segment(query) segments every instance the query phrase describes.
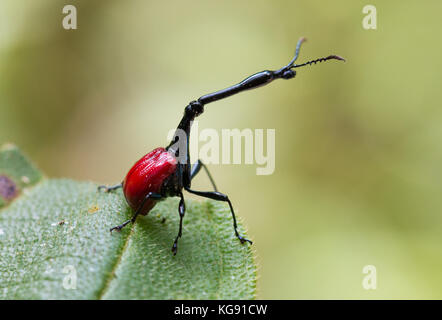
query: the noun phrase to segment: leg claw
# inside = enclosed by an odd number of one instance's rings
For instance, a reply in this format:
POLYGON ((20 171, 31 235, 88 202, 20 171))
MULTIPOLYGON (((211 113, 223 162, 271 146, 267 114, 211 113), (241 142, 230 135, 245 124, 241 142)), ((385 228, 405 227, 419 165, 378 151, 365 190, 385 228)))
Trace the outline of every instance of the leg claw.
POLYGON ((133 223, 136 221, 134 220, 127 220, 127 221, 120 225, 114 227, 110 229, 111 234, 113 230, 117 230, 118 232, 124 227, 131 222, 133 223))
POLYGON ((250 240, 243 237, 239 235, 237 235, 238 239, 240 240, 241 244, 245 244, 243 243, 248 242, 251 244, 252 244, 254 243, 250 240))
POLYGON ((108 193, 114 190, 116 190, 122 187, 122 184, 117 184, 119 185, 110 186, 102 185, 98 186, 97 190, 98 190, 99 193, 102 189, 105 193, 108 193))
POLYGON ((103 185, 99 186, 97 189, 99 193, 101 190, 105 190, 103 191, 107 193, 108 191, 109 193, 109 190, 106 186, 103 185))
POLYGON ((115 227, 114 227, 110 229, 110 233, 113 233, 111 232, 115 230, 119 232, 120 232, 122 228, 122 226, 117 226, 115 227))

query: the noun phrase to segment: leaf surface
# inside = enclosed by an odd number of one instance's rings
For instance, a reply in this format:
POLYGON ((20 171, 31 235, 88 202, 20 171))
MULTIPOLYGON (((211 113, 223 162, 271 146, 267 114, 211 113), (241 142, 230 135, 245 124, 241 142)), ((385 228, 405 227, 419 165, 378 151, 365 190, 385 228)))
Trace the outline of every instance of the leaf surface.
MULTIPOLYGON (((172 256, 171 247, 178 230, 178 198, 170 198, 157 204, 148 216, 138 218, 136 224, 131 224, 121 231, 110 234, 109 228, 129 219, 133 212, 127 205, 121 190, 114 193, 99 193, 95 183, 74 181, 67 179, 46 179, 14 146, 8 145, 0 148, 0 299, 254 299, 256 287, 256 272, 252 250, 248 245, 241 245, 234 235, 230 211, 225 204, 213 201, 186 200, 186 214, 184 221, 183 237, 179 240, 178 255, 172 256)), ((240 231, 244 231, 240 223, 240 231)))

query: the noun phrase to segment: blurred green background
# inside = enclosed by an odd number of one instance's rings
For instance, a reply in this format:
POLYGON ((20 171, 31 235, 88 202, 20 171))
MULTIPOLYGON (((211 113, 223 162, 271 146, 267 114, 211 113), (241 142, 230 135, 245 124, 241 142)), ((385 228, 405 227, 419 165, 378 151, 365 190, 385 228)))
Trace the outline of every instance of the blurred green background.
MULTIPOLYGON (((295 80, 283 81, 210 105, 199 119, 199 128, 276 128, 276 170, 272 176, 256 176, 256 165, 209 165, 220 190, 228 194, 253 239, 259 268, 258 298, 282 299, 339 298, 442 298, 442 107, 440 41, 442 1, 332 1, 222 1, 62 1, 2 0, 0 4, 0 143, 12 142, 20 146, 47 175, 108 183, 119 182, 133 163, 145 153, 158 146, 167 145, 166 133, 176 126, 187 102, 202 95, 228 86, 257 71, 279 68, 290 60, 297 38, 305 35, 309 40, 302 49, 299 62, 334 53, 347 57, 347 63, 330 62, 300 69, 295 80), (76 5, 78 12, 78 30, 64 30, 62 8, 68 4, 76 5), (368 3, 377 7, 378 30, 362 29, 363 8, 368 3), (377 290, 365 290, 362 285, 364 265, 374 265, 377 269, 377 290)), ((209 188, 209 180, 202 175, 196 180, 195 189, 209 188)))

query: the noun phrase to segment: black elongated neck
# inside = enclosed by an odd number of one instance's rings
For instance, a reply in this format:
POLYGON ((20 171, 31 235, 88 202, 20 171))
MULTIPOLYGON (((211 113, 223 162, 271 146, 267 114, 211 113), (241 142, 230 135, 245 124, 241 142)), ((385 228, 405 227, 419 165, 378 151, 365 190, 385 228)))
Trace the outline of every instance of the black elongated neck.
MULTIPOLYGON (((239 83, 224 89, 202 96, 198 100, 190 102, 188 106, 185 109, 183 117, 178 125, 177 130, 181 130, 189 137, 191 126, 193 120, 204 112, 204 105, 229 97, 243 91, 254 89, 265 85, 278 78, 284 78, 284 68, 276 71, 267 70, 251 75, 239 83)), ((173 144, 177 142, 177 132, 173 140, 170 144, 168 148, 173 144)))
MULTIPOLYGON (((178 126, 175 134, 173 139, 170 143, 166 149, 169 150, 170 147, 178 142, 178 139, 184 135, 187 141, 187 146, 189 140, 190 132, 192 123, 197 116, 201 115, 204 111, 204 105, 198 101, 191 101, 185 109, 184 114, 178 126)), ((180 150, 174 150, 176 152, 180 150)))
MULTIPOLYGON (((204 112, 204 105, 232 96, 241 92, 257 88, 268 84, 276 79, 284 79, 286 80, 294 78, 296 74, 295 68, 301 67, 333 59, 346 61, 340 56, 332 55, 314 60, 298 65, 294 64, 298 56, 301 44, 305 41, 305 38, 301 38, 297 44, 294 57, 289 63, 289 64, 275 71, 266 70, 253 74, 242 81, 229 87, 206 95, 201 96, 198 100, 190 102, 185 109, 184 115, 179 124, 173 140, 167 148, 168 150, 182 138, 185 133, 187 142, 185 146, 187 148, 192 121, 198 116, 204 112)), ((177 149, 173 151, 179 154, 179 147, 173 147, 177 149)))

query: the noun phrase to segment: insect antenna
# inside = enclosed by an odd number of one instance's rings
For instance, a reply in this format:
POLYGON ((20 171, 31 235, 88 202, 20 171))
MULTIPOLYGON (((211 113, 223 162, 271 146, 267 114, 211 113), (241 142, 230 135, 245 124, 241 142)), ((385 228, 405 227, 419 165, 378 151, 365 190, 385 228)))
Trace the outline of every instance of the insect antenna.
POLYGON ((297 59, 298 58, 301 46, 307 39, 303 37, 298 40, 295 51, 295 54, 293 58, 290 62, 285 68, 288 69, 292 69, 308 65, 315 64, 319 62, 321 62, 333 59, 337 60, 346 61, 345 59, 339 56, 335 55, 329 55, 329 56, 313 60, 300 64, 294 64, 294 63, 297 59))
POLYGON ((291 69, 300 67, 308 65, 315 64, 319 62, 330 60, 332 59, 344 61, 344 62, 347 61, 343 58, 339 56, 335 55, 329 55, 329 56, 313 60, 297 65, 294 65, 290 67, 291 69))

